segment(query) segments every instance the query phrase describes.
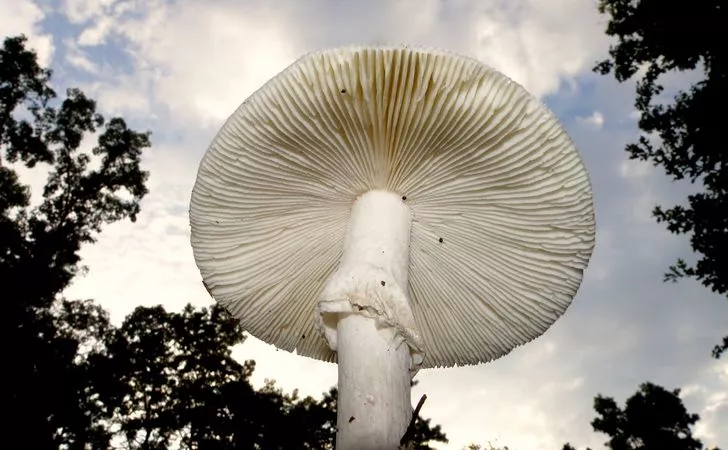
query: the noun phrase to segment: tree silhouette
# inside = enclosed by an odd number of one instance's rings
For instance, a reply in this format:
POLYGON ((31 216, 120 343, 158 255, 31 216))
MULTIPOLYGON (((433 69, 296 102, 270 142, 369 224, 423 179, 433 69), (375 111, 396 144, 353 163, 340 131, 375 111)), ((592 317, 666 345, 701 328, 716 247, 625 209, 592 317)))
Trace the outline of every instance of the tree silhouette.
MULTIPOLYGON (((568 444, 564 444, 564 447, 563 445, 562 450, 577 450, 576 448, 571 445, 572 444, 566 443, 568 444)), ((588 448, 587 448, 587 450, 592 450, 588 448)))
POLYGON ((139 166, 142 149, 149 146, 149 134, 132 131, 118 116, 107 121, 96 110, 95 102, 76 89, 69 89, 61 102, 50 85, 51 72, 39 66, 34 52, 25 48, 26 38, 21 36, 5 39, 0 50, 0 240, 3 244, 0 256, 0 283, 4 290, 3 330, 7 330, 6 374, 1 400, 10 413, 5 423, 10 430, 30 429, 32 433, 11 433, 10 439, 20 439, 18 448, 57 448, 64 445, 74 446, 100 431, 88 427, 94 413, 80 400, 88 382, 83 364, 77 364, 80 350, 79 333, 102 332, 106 318, 99 310, 86 303, 58 305, 57 297, 81 269, 78 252, 82 244, 92 243, 105 224, 129 218, 134 221, 139 211, 139 202, 147 191, 145 185, 147 174, 139 166), (31 206, 30 188, 20 182, 18 168, 33 169, 39 165, 49 169, 40 204, 31 206), (99 132, 96 144, 90 152, 80 150, 83 138, 99 132), (55 310, 63 315, 61 328, 55 310))
MULTIPOLYGON (((669 391, 660 386, 647 382, 642 384, 634 395, 627 399, 624 408, 620 408, 612 398, 599 395, 594 399, 594 406, 597 416, 591 423, 594 430, 606 434, 610 438, 604 445, 611 450, 703 450, 703 444, 692 436, 692 428, 699 419, 699 415, 689 413, 681 401, 679 389, 669 391)), ((561 450, 576 450, 569 444, 565 444, 561 450)))
MULTIPOLYGON (((160 306, 150 308, 138 306, 124 321, 120 327, 109 334, 106 352, 97 354, 91 363, 91 373, 95 383, 94 395, 104 407, 103 421, 124 449, 166 449, 176 445, 182 448, 229 448, 232 437, 230 413, 226 409, 225 393, 233 384, 246 383, 253 368, 252 363, 239 364, 231 356, 231 347, 243 341, 242 332, 223 310, 217 307, 197 310, 188 305, 181 313, 169 313, 160 306)), ((253 396, 253 390, 247 385, 246 396, 253 396)))
MULTIPOLYGON (((470 444, 462 450, 509 450, 509 447, 506 446, 502 447, 497 447, 493 445, 489 443, 485 445, 474 444, 470 444)), ((568 449, 563 449, 566 450, 568 449)), ((572 450, 574 449, 569 449, 572 450)))
MULTIPOLYGON (((606 34, 617 39, 617 44, 610 47, 610 57, 597 65, 595 71, 602 74, 612 74, 620 83, 637 75, 641 77, 637 84, 635 105, 640 114, 639 127, 643 133, 637 142, 626 146, 631 158, 648 161, 663 168, 674 181, 686 179, 702 188, 701 192, 688 196, 686 205, 677 205, 667 209, 658 206, 652 211, 658 222, 665 222, 669 231, 679 234, 689 234, 693 250, 700 256, 694 265, 680 259, 669 270, 664 279, 674 281, 681 277, 695 278, 713 291, 728 296, 728 153, 725 149, 723 116, 719 112, 728 98, 727 53, 722 38, 724 26, 728 21, 728 9, 722 0, 707 0, 696 2, 672 0, 599 0, 599 11, 608 17, 606 34), (704 78, 677 94, 671 103, 664 102, 660 95, 664 90, 659 81, 664 74, 697 70, 704 78)), ((728 335, 715 349, 712 354, 717 358, 728 348, 728 335)))

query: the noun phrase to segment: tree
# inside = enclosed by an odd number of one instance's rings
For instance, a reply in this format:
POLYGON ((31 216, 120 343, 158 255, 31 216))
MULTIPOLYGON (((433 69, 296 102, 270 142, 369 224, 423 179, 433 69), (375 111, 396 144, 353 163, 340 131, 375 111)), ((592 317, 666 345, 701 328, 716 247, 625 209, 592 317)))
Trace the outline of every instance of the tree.
MULTIPOLYGON (((686 179, 702 188, 701 192, 688 196, 687 203, 666 209, 656 206, 652 214, 673 233, 690 235, 692 248, 699 256, 693 265, 680 258, 669 270, 664 279, 674 281, 682 277, 694 278, 713 291, 728 297, 728 153, 725 148, 723 116, 720 112, 728 99, 726 47, 720 37, 728 20, 728 8, 723 0, 706 0, 695 2, 672 0, 599 0, 599 12, 608 16, 606 34, 617 39, 617 44, 610 47, 610 57, 597 65, 594 70, 603 75, 612 74, 620 83, 638 74, 635 105, 640 114, 639 127, 643 133, 637 142, 626 146, 631 159, 649 161, 662 168, 674 180, 686 179), (660 82, 664 74, 696 70, 703 78, 675 96, 672 103, 663 102, 660 96, 664 89, 660 82)), ((712 353, 717 359, 728 346, 728 335, 716 348, 712 353)))
POLYGON ((254 392, 246 382, 253 369, 252 363, 239 364, 231 356, 231 347, 243 341, 243 334, 235 322, 219 307, 196 309, 188 305, 181 313, 170 313, 160 307, 137 307, 109 337, 106 353, 97 355, 92 364, 91 374, 96 383, 96 397, 104 407, 106 422, 111 433, 123 442, 123 448, 130 449, 205 448, 226 448, 233 441, 234 433, 226 396, 233 386, 246 385, 244 403, 248 408, 254 392))
MULTIPOLYGON (((647 382, 642 384, 637 392, 625 402, 625 408, 620 408, 612 398, 599 395, 594 399, 594 406, 597 416, 591 423, 594 430, 606 434, 610 438, 604 445, 611 450, 703 450, 703 444, 692 436, 692 428, 699 419, 699 415, 689 413, 681 401, 679 389, 669 391, 660 386, 647 382)), ((569 444, 565 444, 562 450, 576 450, 569 444)))
MULTIPOLYGON (((502 447, 496 447, 489 443, 485 445, 474 444, 470 444, 463 450, 509 450, 509 447, 506 446, 502 447)), ((575 450, 573 449, 568 449, 564 448, 564 450, 575 450)))
POLYGON ((728 350, 728 336, 724 336, 726 337, 723 337, 722 343, 717 344, 714 348, 712 352, 713 357, 717 359, 720 358, 723 353, 727 350, 728 350))
POLYGON ((8 369, 0 399, 9 413, 5 425, 11 430, 31 429, 27 435, 10 434, 21 442, 18 448, 58 448, 65 445, 83 449, 83 440, 99 431, 83 428, 89 421, 86 405, 79 402, 88 381, 83 364, 79 364, 80 334, 94 331, 77 329, 86 317, 89 325, 104 327, 104 315, 88 303, 60 304, 59 294, 82 269, 78 252, 83 244, 92 243, 104 225, 128 218, 134 221, 139 211, 139 203, 146 193, 147 173, 140 169, 141 150, 149 146, 149 133, 133 132, 119 116, 108 120, 96 111, 96 103, 77 89, 69 89, 61 102, 50 85, 52 72, 38 65, 36 53, 26 48, 26 37, 5 38, 0 52, 0 243, 0 283, 4 290, 3 330, 7 330, 5 364, 8 369), (40 205, 31 205, 29 187, 21 182, 17 168, 32 169, 44 164, 49 170, 40 205), (97 143, 89 153, 81 150, 83 138, 98 132, 97 143), (64 314, 61 327, 55 313, 64 314))
POLYGON ((65 406, 62 432, 58 437, 58 442, 71 449, 106 449, 110 447, 112 435, 102 421, 106 418, 105 409, 95 392, 97 383, 106 379, 102 375, 93 372, 93 361, 101 355, 106 353, 106 343, 114 328, 110 322, 108 314, 103 308, 89 300, 81 301, 70 301, 63 299, 54 305, 52 316, 56 333, 54 340, 49 345, 56 345, 60 342, 68 342, 69 353, 66 357, 66 366, 57 370, 56 374, 43 374, 44 378, 48 376, 62 377, 63 381, 50 386, 64 389, 68 396, 60 406, 65 406), (71 349, 75 350, 75 355, 70 354, 71 349))

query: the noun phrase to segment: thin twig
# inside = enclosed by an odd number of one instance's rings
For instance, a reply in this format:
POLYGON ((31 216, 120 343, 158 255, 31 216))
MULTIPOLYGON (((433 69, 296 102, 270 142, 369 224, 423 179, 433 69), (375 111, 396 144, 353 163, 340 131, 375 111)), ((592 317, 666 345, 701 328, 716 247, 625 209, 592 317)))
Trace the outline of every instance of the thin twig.
POLYGON ((415 425, 421 409, 427 397, 424 393, 418 402, 418 403, 413 413, 411 420, 405 433, 402 437, 400 441, 400 448, 407 448, 407 446, 412 440, 414 436, 415 430, 415 425))

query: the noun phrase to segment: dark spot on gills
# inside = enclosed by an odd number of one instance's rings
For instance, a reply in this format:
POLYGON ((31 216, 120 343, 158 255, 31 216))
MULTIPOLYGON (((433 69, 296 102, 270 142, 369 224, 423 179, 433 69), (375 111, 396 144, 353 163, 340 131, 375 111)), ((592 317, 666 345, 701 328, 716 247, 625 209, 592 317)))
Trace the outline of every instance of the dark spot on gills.
POLYGON ((355 417, 353 416, 351 416, 348 421, 350 423, 352 423, 355 419, 355 417))
POLYGON ((444 241, 444 240, 442 237, 438 239, 439 243, 443 243, 444 241))
POLYGON ((340 93, 343 94, 347 93, 347 90, 345 89, 341 89, 340 93))
POLYGON ((408 200, 407 199, 407 196, 403 196, 400 198, 404 201, 408 200))
POLYGON ((380 282, 381 286, 385 286, 386 284, 387 283, 383 280, 380 282))

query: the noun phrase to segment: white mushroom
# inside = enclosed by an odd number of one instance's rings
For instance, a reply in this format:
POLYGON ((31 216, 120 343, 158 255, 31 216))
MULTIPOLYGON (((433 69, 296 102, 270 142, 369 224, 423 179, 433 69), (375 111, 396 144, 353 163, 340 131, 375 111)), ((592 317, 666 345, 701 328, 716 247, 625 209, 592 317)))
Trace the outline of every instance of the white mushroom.
POLYGON ((210 294, 230 310, 250 334, 277 347, 309 357, 339 362, 338 449, 395 449, 411 418, 410 380, 419 368, 474 364, 490 361, 541 335, 563 314, 577 291, 594 245, 595 227, 590 181, 573 144, 550 112, 515 82, 477 61, 441 51, 404 47, 345 47, 305 55, 248 98, 225 123, 202 160, 192 196, 190 212, 194 256, 210 294))

